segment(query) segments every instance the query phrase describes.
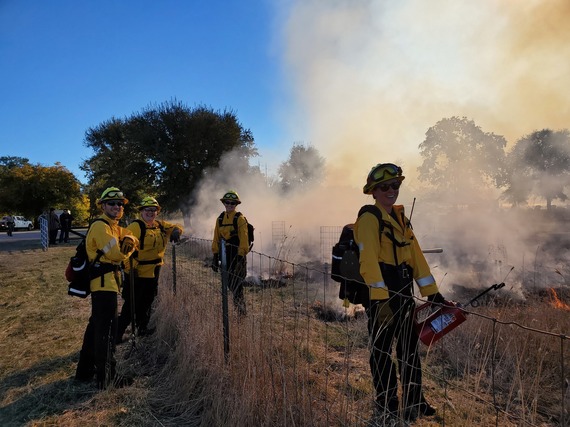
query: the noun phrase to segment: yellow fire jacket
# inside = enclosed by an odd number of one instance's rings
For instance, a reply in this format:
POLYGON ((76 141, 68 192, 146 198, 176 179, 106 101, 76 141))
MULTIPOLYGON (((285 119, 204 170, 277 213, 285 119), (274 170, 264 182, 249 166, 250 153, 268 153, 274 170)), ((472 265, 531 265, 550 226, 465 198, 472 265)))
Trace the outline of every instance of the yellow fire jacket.
MULTIPOLYGON (((112 219, 103 213, 99 218, 104 219, 108 224, 102 221, 97 221, 93 223, 89 229, 86 239, 86 247, 88 258, 92 262, 96 259, 98 249, 102 252, 99 262, 104 269, 112 269, 115 271, 109 271, 102 275, 91 280, 90 285, 91 292, 104 291, 119 292, 121 285, 120 269, 121 263, 127 260, 132 252, 128 254, 123 254, 120 250, 121 242, 125 235, 133 236, 132 232, 123 227, 120 227, 117 220, 112 219)), ((138 239, 134 238, 136 247, 138 244, 138 239)))
MULTIPOLYGON (((155 274, 155 266, 164 264, 164 256, 168 242, 172 233, 176 228, 180 229, 180 234, 184 233, 182 226, 161 220, 156 220, 150 225, 143 221, 145 228, 144 242, 140 241, 139 249, 133 256, 133 265, 137 273, 137 277, 146 278, 154 278, 155 274), (140 249, 141 245, 144 248, 140 249)), ((126 228, 131 231, 136 238, 140 240, 142 233, 141 222, 134 221, 126 228)), ((129 271, 130 267, 127 262, 125 270, 129 271)))
MULTIPOLYGON (((222 221, 222 225, 220 228, 218 217, 216 217, 216 223, 214 231, 212 246, 212 252, 218 255, 220 248, 219 249, 220 237, 227 241, 233 236, 234 228, 233 224, 234 218, 238 211, 233 211, 235 212, 224 213, 222 221)), ((242 213, 238 218, 237 223, 237 235, 239 239, 238 255, 245 257, 249 251, 247 221, 242 213)))
POLYGON ((408 219, 404 214, 404 206, 394 204, 393 209, 398 222, 376 202, 375 206, 380 209, 384 226, 382 238, 379 238, 380 225, 374 213, 365 212, 357 220, 354 227, 354 237, 360 251, 360 272, 366 283, 371 289, 370 296, 372 300, 389 299, 388 289, 383 278, 379 263, 383 263, 391 265, 396 265, 394 254, 394 244, 386 233, 392 226, 395 238, 399 242, 408 244, 401 247, 396 245, 396 254, 398 264, 406 263, 413 268, 413 277, 423 297, 438 293, 438 287, 411 227, 408 219))

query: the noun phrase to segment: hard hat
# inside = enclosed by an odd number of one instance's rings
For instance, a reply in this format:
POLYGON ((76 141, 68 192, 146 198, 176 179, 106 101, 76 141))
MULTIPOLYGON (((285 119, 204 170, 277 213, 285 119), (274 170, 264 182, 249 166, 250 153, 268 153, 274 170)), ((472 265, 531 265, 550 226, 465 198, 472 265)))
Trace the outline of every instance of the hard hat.
POLYGON ((115 187, 110 187, 106 189, 105 189, 101 195, 100 199, 98 200, 97 204, 101 204, 101 203, 113 200, 122 200, 124 204, 128 204, 128 199, 124 197, 123 192, 119 189, 115 187))
POLYGON ((148 196, 143 198, 139 206, 138 207, 139 210, 141 210, 148 207, 156 207, 159 212, 161 208, 158 202, 154 197, 148 196))
POLYGON ((382 163, 378 164, 372 168, 368 175, 366 184, 363 188, 363 194, 371 194, 375 187, 379 184, 394 178, 398 178, 401 182, 406 178, 402 175, 402 171, 401 167, 391 163, 382 163))
POLYGON ((241 202, 239 198, 239 196, 235 190, 230 190, 226 192, 220 200, 222 202, 227 201, 225 200, 234 201, 238 203, 236 204, 240 204, 241 202))

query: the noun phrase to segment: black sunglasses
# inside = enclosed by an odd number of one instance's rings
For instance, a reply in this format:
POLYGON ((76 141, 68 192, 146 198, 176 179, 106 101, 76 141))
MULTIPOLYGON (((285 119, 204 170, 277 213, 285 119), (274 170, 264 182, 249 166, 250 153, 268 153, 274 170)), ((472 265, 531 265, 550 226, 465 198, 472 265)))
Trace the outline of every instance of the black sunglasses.
POLYGON ((239 203, 231 201, 230 201, 225 200, 227 201, 224 201, 225 206, 226 205, 235 206, 239 203))
POLYGON ((124 203, 119 201, 115 202, 114 201, 112 202, 106 202, 107 205, 112 206, 116 206, 123 207, 124 205, 124 203))
POLYGON ((375 187, 378 188, 383 192, 387 192, 391 187, 393 190, 397 190, 400 188, 401 184, 401 182, 397 181, 399 182, 393 182, 389 184, 380 184, 375 187))

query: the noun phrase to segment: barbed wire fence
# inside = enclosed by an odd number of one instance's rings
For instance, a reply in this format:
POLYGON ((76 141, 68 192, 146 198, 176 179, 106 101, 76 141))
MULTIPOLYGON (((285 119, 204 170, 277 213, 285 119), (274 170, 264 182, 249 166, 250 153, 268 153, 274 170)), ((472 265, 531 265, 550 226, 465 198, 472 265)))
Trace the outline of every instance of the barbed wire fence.
MULTIPOLYGON (((371 414, 374 392, 370 376, 366 316, 360 306, 343 307, 338 295, 338 283, 332 281, 328 269, 330 250, 338 238, 341 227, 320 227, 320 259, 299 263, 288 262, 284 224, 276 224, 273 242, 282 245, 273 256, 253 251, 247 256, 248 273, 244 282, 247 316, 240 316, 230 302, 224 305, 222 275, 211 270, 211 240, 193 238, 170 247, 161 278, 157 328, 167 349, 185 362, 167 366, 170 389, 186 390, 185 396, 205 389, 204 382, 221 392, 215 397, 203 394, 195 409, 173 396, 168 408, 177 413, 195 410, 201 418, 223 425, 260 425, 347 426, 366 425, 371 414), (198 374, 203 378, 191 384, 182 380, 198 374)), ((433 345, 421 346, 426 394, 441 405, 436 421, 441 425, 473 425, 520 426, 569 425, 569 400, 567 335, 568 311, 536 305, 522 308, 518 302, 491 300, 477 311, 466 306, 468 321, 433 345)))

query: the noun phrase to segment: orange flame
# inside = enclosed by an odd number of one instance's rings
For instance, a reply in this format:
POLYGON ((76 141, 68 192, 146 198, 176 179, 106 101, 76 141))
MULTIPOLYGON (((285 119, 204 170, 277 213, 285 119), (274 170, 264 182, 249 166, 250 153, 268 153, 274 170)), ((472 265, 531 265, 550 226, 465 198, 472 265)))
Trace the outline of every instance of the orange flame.
POLYGON ((567 304, 560 300, 560 299, 554 288, 549 288, 552 298, 552 299, 551 303, 554 308, 570 311, 570 305, 567 304))

